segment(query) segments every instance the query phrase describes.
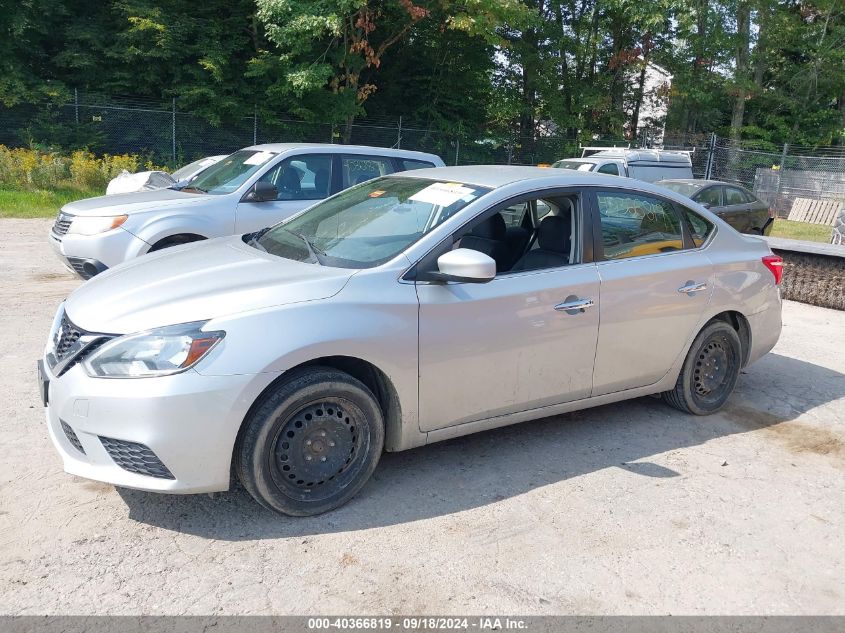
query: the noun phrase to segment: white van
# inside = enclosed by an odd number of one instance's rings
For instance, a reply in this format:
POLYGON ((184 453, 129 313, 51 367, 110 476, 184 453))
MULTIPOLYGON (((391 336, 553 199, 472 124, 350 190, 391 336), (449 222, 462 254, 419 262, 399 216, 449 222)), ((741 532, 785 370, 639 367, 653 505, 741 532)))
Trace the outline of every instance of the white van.
POLYGON ((69 203, 61 209, 50 234, 50 242, 57 255, 69 269, 86 279, 129 259, 164 248, 210 238, 253 232, 273 225, 339 191, 377 177, 406 170, 444 166, 442 159, 432 154, 394 149, 347 145, 278 143, 252 146, 238 151, 207 168, 184 186, 97 197, 69 203))
POLYGON ((648 182, 670 179, 694 179, 690 152, 655 150, 610 149, 597 151, 589 155, 585 155, 593 148, 583 148, 585 156, 558 160, 551 167, 629 177, 648 182))

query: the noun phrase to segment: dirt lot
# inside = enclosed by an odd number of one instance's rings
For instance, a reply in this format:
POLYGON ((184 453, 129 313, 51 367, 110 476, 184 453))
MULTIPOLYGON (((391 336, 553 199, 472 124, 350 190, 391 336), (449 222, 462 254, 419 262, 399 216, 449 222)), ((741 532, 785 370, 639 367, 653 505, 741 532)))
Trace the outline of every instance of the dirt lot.
POLYGON ((0 447, 0 614, 151 614, 428 613, 845 614, 845 356, 843 352, 844 313, 787 302, 783 335, 775 351, 747 370, 725 412, 703 420, 685 416, 649 398, 525 424, 384 457, 373 479, 353 502, 336 512, 312 519, 284 519, 260 508, 241 490, 209 496, 176 497, 121 490, 65 475, 48 439, 33 372, 57 303, 79 284, 55 261, 46 241, 49 220, 0 220, 0 447))

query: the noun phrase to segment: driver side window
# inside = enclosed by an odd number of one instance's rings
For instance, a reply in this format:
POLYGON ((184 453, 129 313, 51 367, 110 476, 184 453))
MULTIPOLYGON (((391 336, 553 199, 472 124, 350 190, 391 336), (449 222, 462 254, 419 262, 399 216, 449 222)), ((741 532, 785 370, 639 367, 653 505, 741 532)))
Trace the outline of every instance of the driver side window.
POLYGON ((332 168, 332 156, 313 154, 292 157, 284 160, 264 174, 258 181, 269 182, 275 186, 277 191, 276 200, 282 201, 289 200, 322 200, 330 195, 332 168))
POLYGON ((555 268, 579 263, 578 234, 579 196, 561 196, 561 197, 527 200, 501 209, 497 212, 472 222, 455 246, 480 251, 496 261, 497 276, 505 274, 555 268), (537 218, 536 224, 529 220, 532 215, 537 218), (529 221, 522 222, 527 213, 529 221))

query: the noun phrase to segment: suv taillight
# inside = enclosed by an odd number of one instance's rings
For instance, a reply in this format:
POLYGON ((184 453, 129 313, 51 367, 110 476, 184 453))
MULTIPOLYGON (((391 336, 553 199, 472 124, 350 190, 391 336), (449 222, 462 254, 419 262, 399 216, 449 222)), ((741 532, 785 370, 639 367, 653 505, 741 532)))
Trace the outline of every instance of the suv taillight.
POLYGON ((781 283, 783 275, 783 260, 780 256, 774 255, 768 255, 763 257, 762 258, 762 262, 770 271, 773 275, 775 280, 775 284, 778 285, 781 283))

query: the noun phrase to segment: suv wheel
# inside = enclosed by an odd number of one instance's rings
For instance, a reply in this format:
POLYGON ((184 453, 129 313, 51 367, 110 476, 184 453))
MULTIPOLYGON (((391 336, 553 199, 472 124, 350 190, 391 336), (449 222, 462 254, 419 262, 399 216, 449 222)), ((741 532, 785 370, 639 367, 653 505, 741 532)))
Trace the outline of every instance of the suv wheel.
POLYGON ((674 389, 663 393, 664 400, 672 406, 682 411, 697 415, 706 415, 717 411, 722 408, 733 391, 741 368, 742 356, 741 342, 737 333, 730 325, 722 321, 714 321, 703 328, 693 343, 688 353, 674 389))
POLYGON ((334 509, 351 499, 369 479, 381 456, 384 442, 384 424, 381 409, 371 391, 362 383, 346 373, 323 367, 311 367, 294 373, 270 392, 247 419, 236 452, 236 473, 247 491, 264 506, 281 513, 297 516, 315 515, 334 509))

